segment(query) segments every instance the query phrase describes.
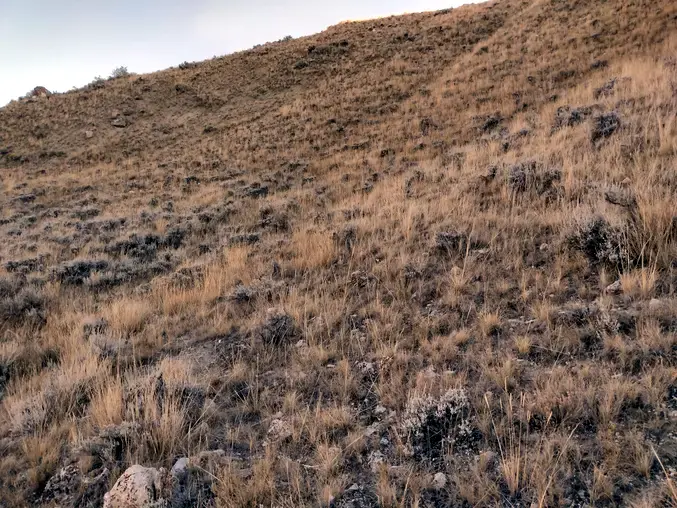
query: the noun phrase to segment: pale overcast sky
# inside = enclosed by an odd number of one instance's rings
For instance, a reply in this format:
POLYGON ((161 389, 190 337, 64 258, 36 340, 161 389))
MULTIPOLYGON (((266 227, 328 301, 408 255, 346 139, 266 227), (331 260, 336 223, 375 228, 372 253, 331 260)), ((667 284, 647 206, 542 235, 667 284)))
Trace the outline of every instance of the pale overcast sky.
POLYGON ((184 61, 197 61, 249 48, 257 44, 280 39, 286 35, 299 36, 315 33, 341 21, 370 18, 395 14, 443 9, 473 2, 473 0, 368 0, 317 1, 307 0, 61 0, 0 0, 0 106, 39 85, 61 92, 87 84, 96 76, 107 77, 116 66, 127 66, 130 72, 145 73, 177 65, 184 61))

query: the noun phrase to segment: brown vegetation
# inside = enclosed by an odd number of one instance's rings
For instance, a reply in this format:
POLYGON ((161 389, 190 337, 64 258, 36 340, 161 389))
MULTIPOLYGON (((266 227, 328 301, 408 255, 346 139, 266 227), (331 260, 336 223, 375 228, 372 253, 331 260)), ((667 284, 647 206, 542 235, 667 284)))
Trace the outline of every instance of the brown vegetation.
POLYGON ((0 506, 99 506, 104 493, 130 464, 170 468, 177 458, 219 448, 226 453, 201 465, 207 487, 191 502, 208 506, 667 506, 677 503, 677 60, 677 4, 668 0, 501 0, 452 10, 337 25, 316 36, 268 44, 241 53, 144 76, 124 76, 90 89, 14 102, 0 110, 0 336, 0 506), (75 470, 71 484, 56 481, 75 470))

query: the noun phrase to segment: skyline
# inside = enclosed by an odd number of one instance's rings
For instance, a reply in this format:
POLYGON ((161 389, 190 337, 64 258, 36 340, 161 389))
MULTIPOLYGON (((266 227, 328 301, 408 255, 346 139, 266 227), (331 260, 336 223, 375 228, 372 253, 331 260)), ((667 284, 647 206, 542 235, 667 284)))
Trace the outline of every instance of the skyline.
POLYGON ((130 72, 142 74, 162 70, 185 61, 199 61, 251 48, 256 45, 278 40, 288 35, 299 37, 319 32, 342 21, 368 19, 412 12, 432 11, 477 2, 469 0, 398 0, 387 2, 380 0, 348 0, 339 5, 328 5, 319 10, 309 0, 288 0, 282 3, 265 0, 236 1, 198 0, 190 4, 176 0, 147 0, 136 2, 129 0, 93 5, 83 0, 70 0, 56 3, 43 0, 36 0, 28 4, 20 0, 1 0, 4 15, 0 20, 0 106, 24 95, 37 86, 43 86, 53 92, 63 92, 84 86, 99 76, 106 78, 116 67, 125 66, 130 72))

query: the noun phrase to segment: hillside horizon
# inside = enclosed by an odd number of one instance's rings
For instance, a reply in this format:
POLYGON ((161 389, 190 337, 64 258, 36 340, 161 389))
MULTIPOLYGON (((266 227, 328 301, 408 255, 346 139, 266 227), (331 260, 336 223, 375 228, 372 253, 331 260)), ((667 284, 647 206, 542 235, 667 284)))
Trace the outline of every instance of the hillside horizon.
POLYGON ((133 18, 128 18, 129 0, 106 6, 89 6, 80 10, 68 1, 58 10, 43 0, 36 0, 31 9, 35 11, 32 17, 17 5, 9 4, 5 14, 6 28, 0 38, 0 46, 4 46, 0 72, 13 78, 0 83, 0 104, 4 105, 22 97, 36 86, 44 86, 54 93, 64 93, 87 86, 98 76, 107 77, 113 69, 123 66, 140 75, 166 70, 186 61, 197 62, 249 49, 288 37, 302 37, 311 35, 343 22, 374 19, 414 12, 423 12, 458 6, 462 0, 400 0, 379 6, 379 0, 352 1, 322 9, 305 6, 305 0, 289 0, 263 12, 257 17, 252 14, 258 10, 256 1, 248 8, 235 4, 221 6, 208 0, 198 0, 190 6, 177 5, 150 11, 156 0, 144 0, 133 18), (111 32, 115 26, 124 26, 126 34, 123 38, 111 32))
POLYGON ((668 0, 497 0, 450 9, 336 24, 322 32, 142 75, 126 75, 57 95, 41 90, 0 110, 0 507, 357 507, 676 506, 677 487, 677 4, 668 0))

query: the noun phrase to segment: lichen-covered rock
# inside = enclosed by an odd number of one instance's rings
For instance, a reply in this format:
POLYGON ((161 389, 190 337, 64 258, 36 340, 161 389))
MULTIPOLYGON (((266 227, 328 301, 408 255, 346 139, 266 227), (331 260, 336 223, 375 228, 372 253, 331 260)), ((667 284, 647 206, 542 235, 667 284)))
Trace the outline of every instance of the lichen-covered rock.
POLYGON ((138 465, 133 465, 123 473, 109 492, 105 494, 103 508, 164 508, 168 506, 165 494, 170 482, 164 470, 159 470, 138 465))

